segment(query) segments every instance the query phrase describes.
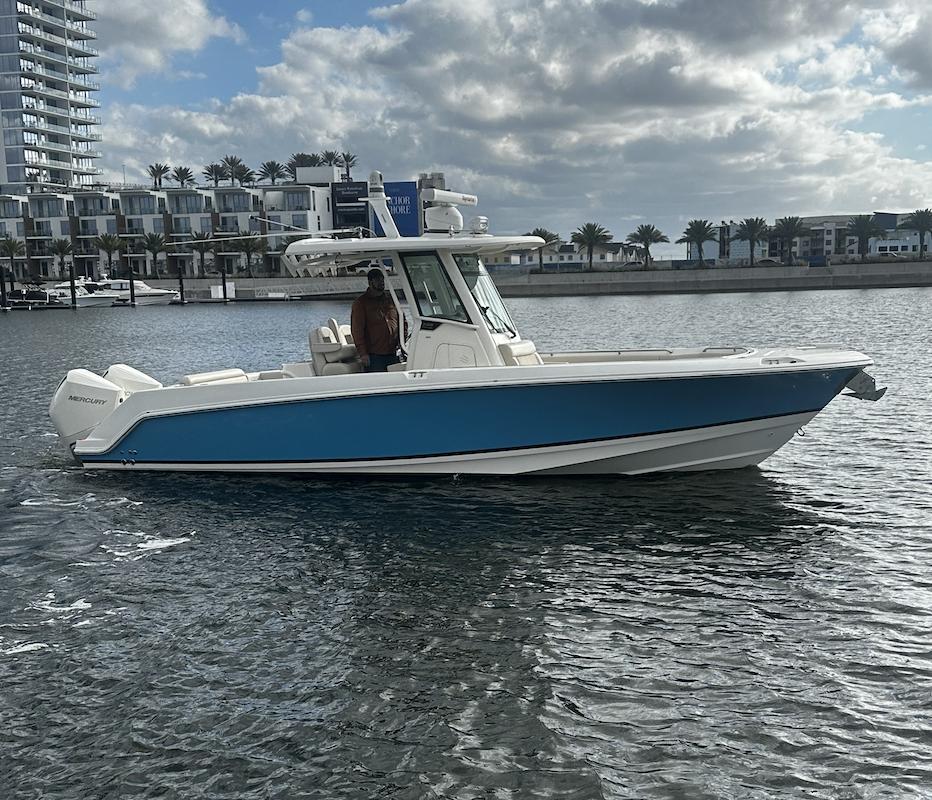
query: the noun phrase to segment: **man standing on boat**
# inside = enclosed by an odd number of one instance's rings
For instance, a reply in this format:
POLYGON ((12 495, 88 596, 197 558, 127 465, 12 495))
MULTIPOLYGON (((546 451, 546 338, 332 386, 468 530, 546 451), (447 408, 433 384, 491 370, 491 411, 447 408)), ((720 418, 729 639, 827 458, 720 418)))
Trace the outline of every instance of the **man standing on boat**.
POLYGON ((389 366, 400 362, 397 353, 399 345, 399 322, 397 310, 391 298, 385 290, 385 280, 383 272, 377 268, 372 268, 367 273, 368 289, 354 301, 351 314, 351 325, 353 338, 358 354, 366 372, 386 372, 389 366))

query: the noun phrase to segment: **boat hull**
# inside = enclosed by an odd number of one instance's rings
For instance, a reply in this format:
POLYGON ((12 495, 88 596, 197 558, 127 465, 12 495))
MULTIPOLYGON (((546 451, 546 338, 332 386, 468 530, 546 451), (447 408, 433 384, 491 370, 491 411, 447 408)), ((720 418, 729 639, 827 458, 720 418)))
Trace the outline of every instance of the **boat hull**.
POLYGON ((787 442, 798 428, 807 423, 859 372, 858 366, 780 373, 581 381, 408 390, 310 398, 143 415, 111 442, 94 435, 76 445, 75 454, 88 469, 284 472, 328 474, 637 474, 660 471, 736 468, 758 464, 787 442))
MULTIPOLYGON (((174 293, 145 294, 137 292, 135 300, 137 306, 158 305, 166 305, 171 303, 176 298, 174 293)), ((115 305, 129 305, 131 300, 128 292, 122 295, 115 305)))

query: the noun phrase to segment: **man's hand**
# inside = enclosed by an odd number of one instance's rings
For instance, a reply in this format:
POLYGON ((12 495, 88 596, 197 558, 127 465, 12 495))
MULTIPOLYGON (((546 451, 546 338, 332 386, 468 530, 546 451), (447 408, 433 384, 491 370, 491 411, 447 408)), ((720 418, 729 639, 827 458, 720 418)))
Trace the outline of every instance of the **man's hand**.
POLYGON ((368 354, 364 354, 360 356, 360 360, 363 366, 367 369, 370 365, 370 358, 368 354))

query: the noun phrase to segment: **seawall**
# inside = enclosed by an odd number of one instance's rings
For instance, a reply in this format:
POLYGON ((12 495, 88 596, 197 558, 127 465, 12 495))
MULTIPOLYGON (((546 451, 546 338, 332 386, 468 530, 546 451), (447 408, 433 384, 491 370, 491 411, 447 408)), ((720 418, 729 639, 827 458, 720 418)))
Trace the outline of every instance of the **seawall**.
POLYGON ((716 268, 677 270, 620 271, 567 273, 530 273, 522 275, 496 274, 494 279, 502 295, 508 297, 607 294, 736 292, 883 288, 932 286, 932 261, 925 262, 842 264, 825 267, 783 266, 716 268))
MULTIPOLYGON (((932 286, 932 261, 895 263, 879 262, 840 264, 826 267, 786 266, 715 268, 680 270, 665 269, 559 273, 497 272, 492 277, 504 297, 617 294, 738 292, 917 287, 932 286)), ((366 277, 361 275, 308 278, 229 278, 228 282, 235 286, 235 300, 328 299, 349 299, 357 296, 367 288, 366 277)), ((185 279, 186 297, 192 300, 216 299, 219 290, 220 278, 185 279)), ((157 280, 147 279, 148 284, 165 288, 177 288, 177 278, 157 280)))

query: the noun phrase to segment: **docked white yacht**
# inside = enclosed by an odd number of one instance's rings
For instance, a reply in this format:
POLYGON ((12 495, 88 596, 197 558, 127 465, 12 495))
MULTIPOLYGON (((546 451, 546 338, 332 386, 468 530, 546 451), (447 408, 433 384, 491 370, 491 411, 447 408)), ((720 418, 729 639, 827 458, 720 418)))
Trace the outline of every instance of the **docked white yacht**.
MULTIPOLYGON (((102 288, 98 282, 82 277, 75 279, 75 304, 77 308, 100 307, 109 307, 120 301, 121 296, 116 292, 102 288)), ((71 304, 71 287, 70 280, 56 284, 51 291, 60 301, 66 304, 71 304)))
MULTIPOLYGON (((163 305, 181 299, 177 291, 152 287, 140 280, 134 280, 135 301, 137 305, 163 305)), ((113 292, 117 297, 115 305, 128 305, 131 301, 130 283, 128 279, 106 279, 98 282, 99 288, 104 291, 113 292)))
POLYGON ((285 255, 299 268, 329 261, 338 265, 366 260, 388 272, 386 285, 401 315, 403 292, 411 320, 400 363, 384 373, 364 373, 347 325, 334 320, 310 330, 308 359, 257 373, 234 368, 185 375, 169 386, 125 364, 114 364, 101 375, 80 368, 68 372, 51 401, 50 414, 63 442, 87 469, 288 472, 332 474, 619 474, 735 468, 760 464, 847 387, 854 397, 876 400, 884 393, 864 371, 873 361, 860 352, 802 346, 795 348, 709 347, 545 353, 520 334, 483 263, 488 255, 543 246, 536 236, 489 236, 482 217, 466 232, 457 205, 476 205, 475 196, 427 189, 424 236, 401 237, 389 212, 380 173, 372 173, 368 200, 386 236, 348 239, 309 238, 290 244, 285 255))

